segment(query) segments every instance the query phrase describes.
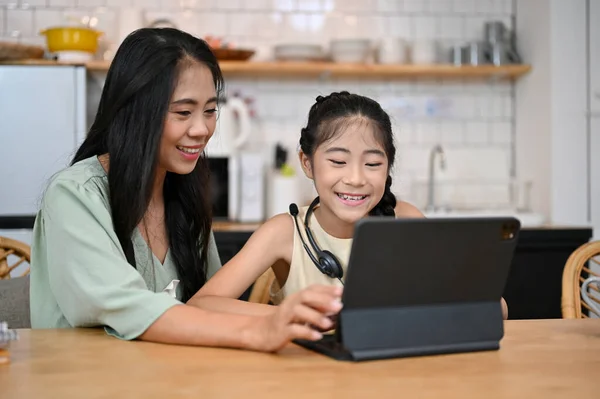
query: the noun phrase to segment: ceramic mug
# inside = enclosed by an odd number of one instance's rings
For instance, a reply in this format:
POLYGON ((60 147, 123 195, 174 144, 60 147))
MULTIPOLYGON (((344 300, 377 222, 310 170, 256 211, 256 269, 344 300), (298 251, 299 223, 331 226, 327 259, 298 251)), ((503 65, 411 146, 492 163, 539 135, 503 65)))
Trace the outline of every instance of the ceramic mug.
POLYGON ((588 286, 595 283, 599 290, 600 288, 600 277, 590 277, 584 281, 581 287, 581 294, 584 300, 587 304, 591 308, 598 314, 600 315, 600 305, 593 299, 592 299, 588 293, 588 286))
POLYGON ((377 55, 377 59, 378 63, 383 64, 407 64, 407 45, 406 41, 400 38, 392 37, 380 39, 377 55))

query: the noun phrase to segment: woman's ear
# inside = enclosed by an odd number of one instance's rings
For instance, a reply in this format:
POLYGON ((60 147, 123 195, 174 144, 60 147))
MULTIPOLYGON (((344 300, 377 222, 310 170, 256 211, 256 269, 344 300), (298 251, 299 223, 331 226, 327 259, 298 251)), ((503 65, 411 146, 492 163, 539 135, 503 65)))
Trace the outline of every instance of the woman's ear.
POLYGON ((300 163, 305 175, 310 179, 312 180, 313 179, 312 166, 310 159, 303 151, 299 151, 299 157, 300 163))

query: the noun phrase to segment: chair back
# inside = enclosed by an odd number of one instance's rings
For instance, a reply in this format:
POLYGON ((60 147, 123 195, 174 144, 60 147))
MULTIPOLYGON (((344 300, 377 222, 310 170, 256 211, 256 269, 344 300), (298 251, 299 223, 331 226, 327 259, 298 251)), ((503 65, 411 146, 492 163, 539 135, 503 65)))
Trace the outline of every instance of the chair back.
MULTIPOLYGON (((11 276, 11 272, 24 262, 30 264, 31 258, 31 251, 29 245, 19 241, 5 237, 0 236, 0 279, 9 279, 11 276)), ((20 275, 23 276, 29 274, 29 267, 20 275)))
POLYGON ((270 300, 270 288, 272 284, 275 279, 275 275, 271 267, 258 278, 254 284, 249 297, 248 302, 267 304, 269 304, 270 300))
MULTIPOLYGON (((600 318, 600 314, 594 308, 589 306, 582 298, 581 291, 581 285, 589 277, 595 276, 600 278, 600 274, 591 270, 591 265, 595 264, 600 266, 600 241, 593 241, 582 245, 571 254, 566 263, 563 272, 562 286, 561 309, 563 318, 586 318, 593 314, 600 318)), ((600 306, 600 291, 596 285, 589 284, 587 294, 589 298, 600 306)))

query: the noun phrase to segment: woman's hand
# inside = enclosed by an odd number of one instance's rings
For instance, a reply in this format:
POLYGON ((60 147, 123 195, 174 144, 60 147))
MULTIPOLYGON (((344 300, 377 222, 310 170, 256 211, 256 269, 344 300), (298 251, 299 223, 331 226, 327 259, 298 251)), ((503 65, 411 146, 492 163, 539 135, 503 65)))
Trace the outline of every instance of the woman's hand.
POLYGON ((342 307, 341 298, 342 288, 330 286, 313 285, 288 297, 280 304, 272 315, 262 316, 259 321, 251 331, 252 335, 249 340, 250 348, 258 351, 275 352, 281 349, 289 342, 295 339, 317 340, 322 338, 322 334, 317 330, 326 331, 334 327, 331 317, 339 312, 342 307))

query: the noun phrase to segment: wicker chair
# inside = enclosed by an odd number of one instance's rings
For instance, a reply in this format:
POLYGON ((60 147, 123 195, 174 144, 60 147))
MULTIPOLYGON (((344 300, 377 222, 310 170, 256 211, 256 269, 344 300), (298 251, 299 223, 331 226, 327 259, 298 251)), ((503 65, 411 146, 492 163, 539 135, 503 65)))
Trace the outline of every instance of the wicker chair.
MULTIPOLYGON (((24 262, 30 263, 31 259, 31 251, 28 245, 19 241, 0 236, 0 279, 9 279, 11 272, 24 262), (13 258, 17 259, 11 264, 13 258)), ((27 269, 21 276, 21 277, 29 274, 29 267, 27 269)))
POLYGON ((11 278, 11 272, 24 262, 30 263, 31 258, 30 251, 30 247, 25 243, 4 237, 0 237, 0 321, 7 322, 10 329, 26 328, 30 328, 29 272, 29 268, 19 276, 11 278))
MULTIPOLYGON (((600 241, 594 241, 582 245, 571 254, 567 261, 563 271, 562 288, 561 309, 563 318, 588 318, 590 314, 594 314, 599 317, 600 316, 583 301, 581 295, 580 287, 587 277, 596 276, 600 275, 592 271, 590 267, 588 266, 590 262, 600 265, 600 241)), ((590 284, 589 289, 591 298, 600 304, 600 291, 594 286, 590 284)))
POLYGON ((275 275, 271 267, 258 278, 254 284, 249 297, 248 302, 267 304, 269 304, 270 300, 270 288, 275 278, 275 275))

